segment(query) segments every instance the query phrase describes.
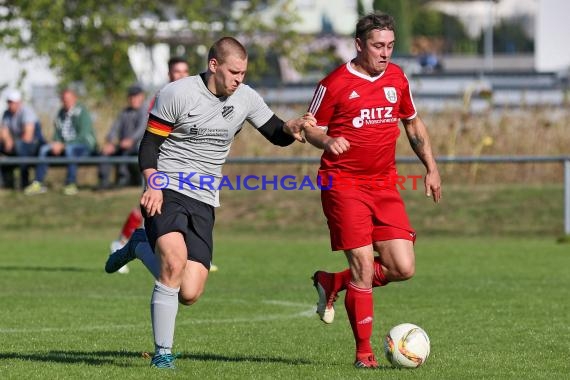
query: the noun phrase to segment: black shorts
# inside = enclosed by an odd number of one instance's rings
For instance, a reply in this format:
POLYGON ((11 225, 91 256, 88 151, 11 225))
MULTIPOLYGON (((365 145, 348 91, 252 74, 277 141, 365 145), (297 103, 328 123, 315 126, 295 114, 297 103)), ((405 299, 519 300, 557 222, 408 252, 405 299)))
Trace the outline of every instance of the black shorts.
POLYGON ((183 234, 186 243, 188 259, 194 261, 202 263, 209 271, 213 255, 213 230, 215 219, 214 207, 202 202, 172 190, 163 189, 163 201, 161 214, 156 214, 152 217, 148 217, 144 209, 141 207, 142 213, 145 218, 144 224, 150 245, 154 249, 158 238, 170 232, 179 232, 183 234))

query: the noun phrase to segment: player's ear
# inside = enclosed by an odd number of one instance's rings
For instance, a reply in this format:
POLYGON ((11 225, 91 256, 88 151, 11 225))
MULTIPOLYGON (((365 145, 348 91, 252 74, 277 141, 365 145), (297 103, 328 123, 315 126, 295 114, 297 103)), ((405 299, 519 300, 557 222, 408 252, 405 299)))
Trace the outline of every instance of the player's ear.
POLYGON ((217 59, 213 58, 212 58, 208 61, 208 65, 209 71, 214 72, 216 72, 218 65, 217 59))
POLYGON ((355 41, 355 47, 357 51, 357 52, 361 52, 363 49, 363 42, 360 38, 356 38, 355 41))

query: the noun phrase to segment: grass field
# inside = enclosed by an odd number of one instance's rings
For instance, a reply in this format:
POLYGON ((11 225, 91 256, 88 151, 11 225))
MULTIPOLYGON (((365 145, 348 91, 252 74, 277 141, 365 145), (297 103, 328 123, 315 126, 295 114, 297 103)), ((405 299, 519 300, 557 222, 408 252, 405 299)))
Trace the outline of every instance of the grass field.
MULTIPOLYGON (((132 263, 129 275, 106 275, 103 270, 109 244, 129 207, 133 207, 134 191, 103 194, 83 193, 70 199, 51 192, 44 197, 27 198, 13 193, 0 194, 7 211, 0 225, 0 305, 0 379, 102 378, 140 379, 147 378, 256 379, 411 379, 559 379, 569 377, 570 338, 568 290, 570 286, 570 248, 556 242, 556 227, 532 230, 532 219, 553 227, 562 215, 547 212, 560 204, 546 199, 559 197, 561 188, 518 189, 500 187, 492 191, 482 188, 464 201, 461 213, 452 207, 465 189, 454 189, 441 210, 430 208, 420 216, 451 227, 455 218, 459 233, 422 223, 417 247, 417 275, 411 280, 375 290, 375 321, 373 345, 379 357, 383 356, 381 338, 390 327, 401 322, 417 323, 429 333, 433 350, 426 365, 416 370, 392 370, 383 358, 379 371, 353 370, 353 340, 341 297, 337 303, 337 317, 333 325, 323 326, 314 313, 316 294, 308 277, 317 269, 336 270, 344 268, 343 256, 331 253, 322 225, 310 227, 322 216, 292 213, 298 224, 263 229, 258 225, 248 231, 248 220, 256 219, 241 209, 249 194, 228 194, 219 214, 225 217, 216 233, 215 261, 221 271, 211 274, 205 294, 196 305, 179 309, 174 351, 182 353, 174 373, 156 372, 140 354, 153 349, 149 317, 149 300, 153 281, 140 263, 132 263), (512 225, 503 233, 481 234, 484 225, 512 225), (524 201, 526 211, 510 217, 506 209, 514 209, 524 201), (516 223, 523 228, 521 233, 507 233, 516 229, 516 223), (471 219, 473 230, 462 229, 471 219), (505 202, 507 195, 515 204, 505 202)), ((285 214, 278 202, 271 207, 254 210, 269 222, 285 214)), ((426 206, 415 207, 415 193, 407 200, 415 213, 426 206)))
MULTIPOLYGON (((570 283, 568 246, 558 245, 550 239, 525 239, 429 238, 418 244, 417 276, 413 280, 376 290, 374 347, 381 355, 381 335, 392 325, 406 321, 417 323, 426 329, 432 341, 432 354, 425 366, 417 370, 393 370, 383 361, 381 371, 357 371, 352 368, 353 343, 342 301, 338 303, 336 322, 329 326, 322 325, 313 312, 315 294, 308 277, 316 268, 341 269, 344 259, 329 252, 326 239, 295 240, 285 236, 224 235, 218 236, 216 261, 222 270, 211 275, 206 293, 199 303, 179 311, 175 347, 182 355, 175 376, 218 379, 277 378, 327 378, 344 379, 367 378, 478 379, 483 378, 540 379, 567 377, 570 333, 567 318, 570 312, 567 295, 570 283)), ((147 378, 158 377, 140 353, 152 350, 148 308, 152 281, 140 263, 132 263, 130 275, 106 275, 103 271, 107 241, 96 234, 73 235, 51 231, 27 233, 2 232, 3 250, 1 266, 0 369, 3 378, 147 378)))

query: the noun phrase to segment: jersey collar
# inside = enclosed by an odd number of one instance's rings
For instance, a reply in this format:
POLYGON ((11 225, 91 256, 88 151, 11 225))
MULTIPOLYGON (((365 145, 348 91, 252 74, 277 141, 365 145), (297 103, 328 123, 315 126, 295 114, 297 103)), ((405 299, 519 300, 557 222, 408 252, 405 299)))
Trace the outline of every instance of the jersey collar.
POLYGON ((377 76, 373 77, 363 74, 352 67, 351 62, 352 61, 350 61, 346 63, 346 67, 348 71, 352 74, 361 78, 368 81, 373 82, 381 78, 388 69, 388 68, 391 63, 389 62, 385 69, 382 73, 377 76))

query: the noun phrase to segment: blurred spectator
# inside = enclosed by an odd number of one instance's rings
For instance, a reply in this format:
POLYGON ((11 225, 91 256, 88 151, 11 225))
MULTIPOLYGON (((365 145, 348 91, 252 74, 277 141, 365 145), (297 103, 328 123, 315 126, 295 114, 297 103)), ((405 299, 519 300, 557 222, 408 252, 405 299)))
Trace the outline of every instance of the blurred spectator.
POLYGON ((168 70, 169 82, 173 82, 181 78, 189 76, 189 67, 188 63, 185 58, 181 57, 171 57, 168 62, 168 70))
MULTIPOLYGON (((62 107, 55 118, 53 142, 41 146, 39 150, 39 157, 44 158, 48 156, 64 156, 70 158, 75 158, 88 156, 94 153, 96 148, 96 140, 92 124, 92 119, 90 114, 86 107, 77 102, 77 95, 72 89, 64 89, 61 94, 62 107)), ((25 189, 25 193, 29 195, 45 193, 47 190, 43 183, 45 177, 48 169, 48 164, 39 164, 36 169, 36 179, 25 189)), ((69 164, 68 167, 65 185, 63 192, 67 195, 75 195, 78 191, 76 183, 77 169, 78 164, 69 164)))
MULTIPOLYGON (((16 89, 8 91, 6 95, 7 103, 7 109, 3 114, 0 126, 0 144, 2 153, 6 155, 23 157, 36 156, 40 145, 45 143, 41 130, 39 119, 33 109, 22 102, 22 94, 16 89)), ((15 188, 13 167, 2 166, 1 174, 3 182, 3 186, 9 188, 15 188)), ((29 165, 20 165, 20 188, 23 189, 29 185, 29 165)))
POLYGON ((419 62, 423 72, 427 73, 431 73, 441 71, 442 66, 436 54, 431 52, 427 53, 419 55, 419 62))
MULTIPOLYGON (((127 107, 122 110, 112 125, 110 130, 105 138, 105 142, 100 153, 104 156, 137 156, 139 145, 146 128, 146 124, 148 116, 148 108, 145 104, 145 93, 142 87, 138 85, 132 85, 127 92, 127 107)), ((132 185, 140 185, 142 181, 138 167, 136 163, 132 165, 124 164, 117 165, 116 185, 120 187, 132 185)), ((113 164, 101 164, 99 170, 100 188, 105 189, 111 187, 110 178, 113 164)))

